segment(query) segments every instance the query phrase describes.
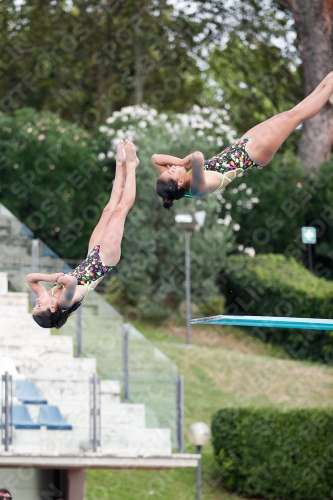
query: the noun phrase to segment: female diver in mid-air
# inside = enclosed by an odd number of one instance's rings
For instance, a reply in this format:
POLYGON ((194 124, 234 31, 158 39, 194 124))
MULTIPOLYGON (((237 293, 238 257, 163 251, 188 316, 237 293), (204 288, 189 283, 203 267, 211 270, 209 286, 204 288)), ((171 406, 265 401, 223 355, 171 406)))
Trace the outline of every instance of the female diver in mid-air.
POLYGON ((200 197, 211 194, 226 186, 238 175, 248 169, 263 167, 271 160, 278 149, 291 133, 296 128, 304 121, 316 115, 326 103, 333 92, 333 72, 326 77, 310 95, 289 111, 280 113, 250 129, 235 143, 229 146, 223 151, 209 160, 205 160, 201 152, 192 153, 183 159, 163 154, 153 154, 152 160, 157 170, 161 174, 157 181, 157 193, 163 198, 163 206, 168 210, 172 207, 173 201, 185 197, 200 197))
POLYGON ((27 281, 32 290, 38 295, 35 306, 32 312, 34 320, 43 328, 60 328, 66 322, 68 317, 80 306, 87 295, 119 261, 121 252, 121 245, 126 217, 134 202, 136 194, 136 168, 139 164, 134 145, 129 141, 120 141, 117 149, 116 162, 116 174, 110 200, 104 209, 101 217, 90 238, 87 258, 76 268, 67 274, 57 273, 51 275, 36 273, 27 275, 27 281), (39 283, 40 281, 49 282, 55 285, 49 292, 39 283))

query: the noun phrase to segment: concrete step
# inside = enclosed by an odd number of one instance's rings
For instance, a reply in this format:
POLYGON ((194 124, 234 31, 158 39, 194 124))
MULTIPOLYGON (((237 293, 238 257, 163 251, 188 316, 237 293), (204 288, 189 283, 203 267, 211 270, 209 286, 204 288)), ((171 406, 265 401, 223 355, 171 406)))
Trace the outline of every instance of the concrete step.
MULTIPOLYGON (((81 452, 89 450, 90 446, 89 435, 89 427, 81 429, 73 427, 73 431, 54 431, 43 428, 39 430, 33 430, 13 429, 13 442, 12 451, 16 454, 29 454, 30 456, 46 454, 51 455, 64 455, 73 453, 77 454, 81 452)), ((115 429, 107 433, 102 433, 99 453, 117 456, 133 457, 146 456, 168 456, 172 454, 170 429, 148 429, 134 428, 130 430, 126 429, 115 429)))
MULTIPOLYGON (((58 404, 60 403, 77 405, 82 403, 85 404, 89 399, 90 388, 88 379, 82 380, 62 379, 64 380, 48 380, 38 379, 38 385, 53 403, 49 404, 58 404)), ((104 382, 110 382, 110 392, 105 393, 102 388, 101 397, 101 405, 120 405, 120 398, 118 390, 119 386, 118 381, 101 381, 104 382), (112 384, 116 391, 111 392, 112 384)))
POLYGON ((101 447, 102 453, 107 453, 119 456, 166 456, 171 455, 172 451, 171 437, 171 433, 170 429, 156 429, 138 428, 124 429, 119 428, 111 431, 104 431, 102 428, 101 441, 101 447))
POLYGON ((0 313, 3 314, 7 314, 7 315, 15 318, 16 317, 21 314, 26 314, 29 310, 29 308, 22 304, 16 304, 10 305, 0 304, 0 313))
POLYGON ((71 382, 80 381, 86 381, 88 382, 92 374, 96 372, 96 359, 90 358, 80 358, 62 359, 58 357, 53 357, 51 353, 50 355, 43 358, 27 358, 13 357, 14 362, 19 372, 24 374, 27 379, 52 381, 59 380, 70 380, 71 382))
MULTIPOLYGON (((136 428, 141 429, 145 428, 145 410, 143 405, 130 405, 116 404, 111 411, 103 412, 102 406, 101 411, 101 426, 104 432, 112 432, 121 428, 123 433, 127 429, 136 428)), ((39 387, 41 396, 46 398, 49 405, 57 405, 62 415, 66 421, 75 427, 81 429, 90 426, 90 408, 88 394, 85 401, 78 401, 77 399, 73 401, 55 401, 50 398, 48 393, 44 391, 39 387)), ((40 405, 26 405, 34 422, 38 421, 40 405)))
POLYGON ((70 454, 79 454, 81 450, 81 443, 85 443, 86 447, 89 442, 89 428, 81 429, 73 431, 48 430, 43 427, 39 430, 13 429, 13 445, 10 449, 16 454, 28 454, 31 456, 36 456, 44 454, 48 454, 56 456, 70 454))
POLYGON ((144 428, 146 416, 145 415, 145 409, 144 405, 140 404, 117 404, 119 405, 106 404, 102 397, 101 404, 101 425, 103 429, 109 427, 129 427, 144 428))
POLYGON ((9 356, 15 358, 15 359, 19 357, 38 358, 42 359, 51 355, 52 357, 73 358, 73 343, 72 338, 68 337, 53 336, 45 337, 34 334, 26 335, 15 335, 0 337, 0 357, 5 356, 9 356))
POLYGON ((116 380, 101 380, 101 395, 109 395, 112 402, 120 401, 120 395, 121 391, 120 386, 120 381, 116 380))
MULTIPOLYGON (((49 405, 57 405, 65 419, 81 427, 89 424, 90 406, 89 383, 66 381, 54 381, 36 380, 36 384, 41 396, 47 400, 49 405)), ((101 423, 102 427, 114 427, 116 426, 129 427, 133 426, 142 428, 145 427, 145 407, 141 404, 125 404, 117 402, 115 404, 109 396, 101 394, 101 423)), ((27 405, 34 421, 37 421, 40 405, 27 405)))
POLYGON ((27 335, 34 334, 38 335, 41 337, 46 337, 50 336, 50 329, 46 329, 42 328, 35 323, 31 315, 27 311, 20 313, 15 313, 15 311, 10 312, 10 308, 6 308, 5 312, 1 312, 1 307, 0 309, 0 335, 1 337, 14 334, 23 334, 27 335))
POLYGON ((23 312, 27 313, 28 312, 29 304, 29 296, 27 293, 21 292, 8 292, 0 295, 0 311, 6 307, 13 307, 24 308, 23 312))

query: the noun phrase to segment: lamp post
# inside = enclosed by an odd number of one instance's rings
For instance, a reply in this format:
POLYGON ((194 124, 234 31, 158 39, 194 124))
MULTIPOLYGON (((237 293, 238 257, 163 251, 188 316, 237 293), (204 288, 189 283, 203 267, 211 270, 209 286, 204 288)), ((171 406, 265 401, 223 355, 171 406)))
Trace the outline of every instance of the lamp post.
POLYGON ((193 210, 177 210, 175 217, 176 226, 177 228, 185 231, 185 279, 186 301, 186 343, 191 344, 191 305, 190 260, 190 238, 194 229, 200 229, 204 224, 206 213, 205 211, 196 212, 193 210))
POLYGON ((301 228, 302 234, 302 243, 306 244, 307 245, 308 253, 308 261, 309 269, 312 273, 313 269, 312 246, 312 245, 316 244, 316 228, 314 227, 305 227, 307 226, 301 228))
POLYGON ((191 424, 188 430, 188 437, 190 442, 195 445, 197 455, 200 454, 200 459, 199 457, 196 478, 196 500, 201 500, 201 451, 202 447, 209 441, 211 436, 210 429, 205 423, 201 422, 198 422, 191 424))

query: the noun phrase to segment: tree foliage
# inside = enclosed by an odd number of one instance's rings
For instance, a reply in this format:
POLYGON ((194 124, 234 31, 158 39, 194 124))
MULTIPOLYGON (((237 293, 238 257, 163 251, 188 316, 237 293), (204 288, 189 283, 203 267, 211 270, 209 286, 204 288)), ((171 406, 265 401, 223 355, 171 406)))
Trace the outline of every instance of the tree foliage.
POLYGON ((22 106, 31 106, 39 110, 48 110, 59 113, 65 118, 76 121, 88 128, 99 123, 114 110, 125 105, 146 102, 160 109, 185 109, 197 102, 203 83, 195 58, 197 39, 204 30, 205 21, 197 19, 165 1, 157 2, 153 0, 119 1, 76 0, 72 2, 29 0, 18 2, 7 0, 1 10, 0 110, 10 112, 22 106))
POLYGON ((231 112, 233 125, 241 135, 254 126, 280 112, 290 109, 302 99, 302 88, 300 74, 279 48, 264 41, 243 41, 234 32, 230 37, 224 49, 215 48, 210 58, 210 73, 218 86, 219 91, 222 91, 223 107, 231 112))
POLYGON ((113 175, 109 170, 102 165, 97 156, 97 139, 85 130, 76 125, 62 119, 57 115, 46 112, 37 113, 33 108, 23 108, 10 115, 0 114, 0 167, 1 171, 0 200, 39 237, 64 258, 77 258, 84 257, 92 224, 96 222, 104 205, 107 201, 113 175))

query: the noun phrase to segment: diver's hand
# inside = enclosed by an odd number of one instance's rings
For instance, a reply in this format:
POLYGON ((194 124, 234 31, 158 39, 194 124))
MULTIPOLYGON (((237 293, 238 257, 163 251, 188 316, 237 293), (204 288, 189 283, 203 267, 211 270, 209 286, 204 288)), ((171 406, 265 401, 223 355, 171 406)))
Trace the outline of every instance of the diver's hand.
POLYGON ((60 277, 64 276, 64 273, 53 273, 55 274, 50 275, 50 282, 54 284, 58 284, 58 281, 60 277))
POLYGON ((192 168, 191 159, 191 155, 189 155, 184 158, 183 159, 181 165, 182 166, 186 169, 190 169, 192 168))

